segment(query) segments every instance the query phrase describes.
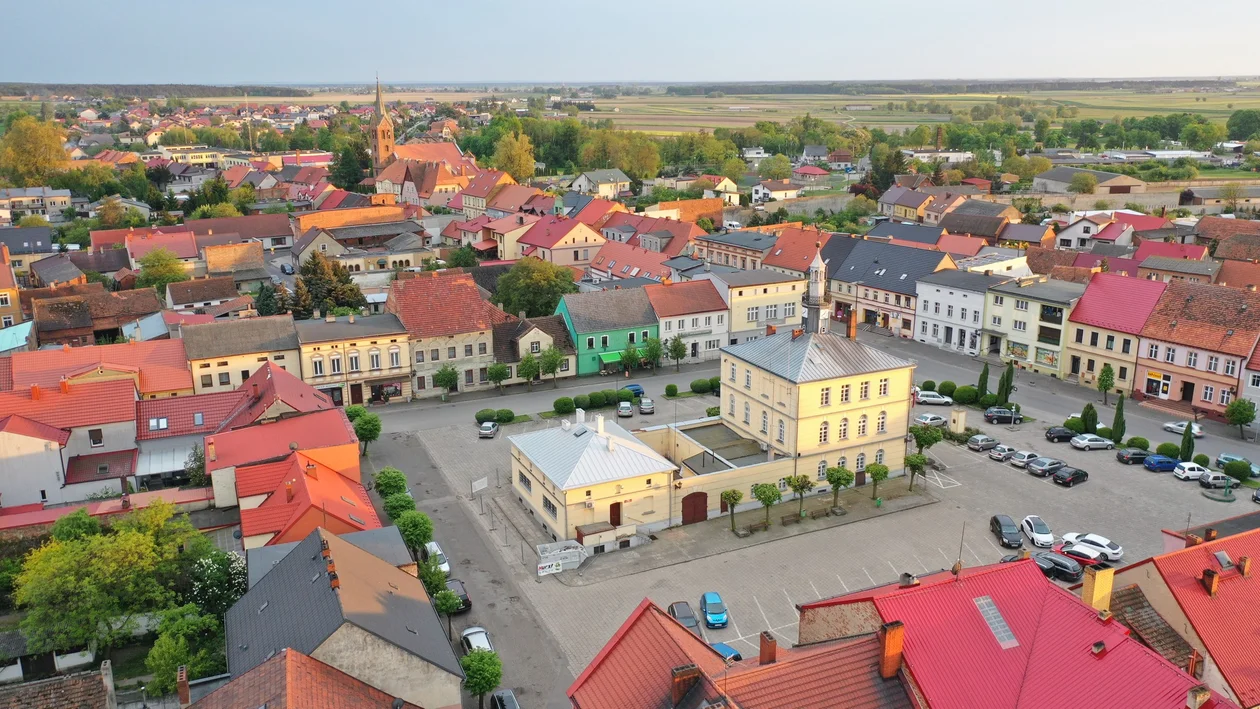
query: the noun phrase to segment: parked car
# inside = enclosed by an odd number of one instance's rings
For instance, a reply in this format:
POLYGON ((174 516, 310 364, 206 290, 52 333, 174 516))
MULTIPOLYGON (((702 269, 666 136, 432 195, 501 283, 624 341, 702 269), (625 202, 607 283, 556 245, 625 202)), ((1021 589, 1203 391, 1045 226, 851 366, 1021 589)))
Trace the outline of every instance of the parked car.
POLYGON ((621 387, 621 389, 629 390, 634 396, 640 398, 644 396, 644 390, 642 386, 637 384, 627 384, 621 387))
MULTIPOLYGON (((1163 430, 1178 434, 1179 435, 1184 435, 1187 421, 1176 421, 1174 422, 1167 422, 1162 425, 1163 430)), ((1204 434, 1201 426, 1197 422, 1192 424, 1192 435, 1196 438, 1201 438, 1204 434)))
POLYGON ((1007 462, 1016 453, 1016 449, 1011 446, 998 444, 989 451, 989 458, 1001 462, 1007 462))
POLYGON ((1030 451, 1019 451, 1010 456, 1009 461, 1012 466, 1020 468, 1024 468, 1032 461, 1041 457, 1038 453, 1030 451))
POLYGON ((639 414, 654 414, 654 400, 645 397, 640 399, 639 408, 639 414))
POLYGON ((1143 463, 1152 454, 1148 451, 1137 448, 1124 448, 1116 451, 1116 459, 1126 465, 1139 464, 1143 463))
POLYGON ((619 402, 617 410, 617 414, 618 418, 633 417, 633 406, 631 402, 619 402))
POLYGON ((437 541, 428 541, 421 550, 422 559, 425 561, 432 559, 443 572, 449 575, 450 571, 449 562, 437 541))
POLYGON ((1047 548, 1052 546, 1054 538, 1050 528, 1038 515, 1029 515, 1024 518, 1021 523, 1021 529, 1027 536, 1034 546, 1047 548))
POLYGON ((1201 487, 1210 488, 1224 488, 1228 486, 1235 487, 1238 482, 1221 472, 1213 471, 1208 471, 1199 476, 1199 483, 1201 487))
POLYGON ((1024 545, 1019 529, 1011 518, 1006 515, 999 514, 991 517, 990 526, 991 531, 1002 546, 1014 548, 1020 548, 1024 545))
POLYGON ((678 601, 670 604, 668 611, 669 615, 677 620, 686 628, 699 637, 703 637, 696 617, 688 603, 684 601, 678 601))
POLYGON ((1066 486, 1071 487, 1078 483, 1082 483, 1088 480, 1088 473, 1078 468, 1068 467, 1063 467, 1054 473, 1052 479, 1054 483, 1066 486))
POLYGON ((982 451, 992 449, 999 445, 999 441, 986 435, 978 434, 968 439, 967 444, 968 448, 975 451, 982 451))
POLYGON ((945 396, 934 391, 924 391, 920 390, 917 395, 917 403, 929 405, 952 405, 953 401, 951 397, 945 396))
POLYGON ((1060 554, 1073 560, 1084 566, 1091 566, 1101 568, 1107 568, 1109 565, 1101 552, 1091 548, 1079 545, 1069 544, 1059 544, 1054 547, 1054 552, 1060 554))
POLYGON ((1088 450, 1103 449, 1110 450, 1114 448, 1114 442, 1103 438, 1094 434, 1081 434, 1071 438, 1069 442, 1072 447, 1083 450, 1088 450))
POLYGON ((946 425, 946 419, 938 415, 924 413, 914 418, 914 424, 935 427, 940 427, 946 425))
POLYGON ((1061 460, 1047 457, 1041 457, 1028 462, 1025 467, 1028 473, 1041 477, 1045 477, 1053 474, 1066 466, 1066 462, 1061 460))
POLYGON ((499 430, 499 424, 492 421, 482 422, 477 433, 479 438, 494 438, 497 434, 499 430))
POLYGON ((294 268, 291 264, 285 263, 280 266, 280 268, 282 273, 286 275, 292 275, 296 272, 294 268))
MULTIPOLYGON (((1067 582, 1075 582, 1080 580, 1083 575, 1083 569, 1080 563, 1062 554, 1050 551, 1039 551, 1031 554, 1029 558, 1033 560, 1046 577, 1067 582)), ((1013 554, 1002 557, 1001 562, 1006 563, 1022 560, 1020 555, 1013 554)))
POLYGON ((1160 455, 1148 455, 1143 462, 1143 466, 1147 469, 1154 472, 1165 472, 1174 471, 1179 462, 1175 459, 1160 455))
POLYGON ((509 689, 495 691, 491 696, 491 709, 520 709, 520 705, 513 691, 509 689))
POLYGON ((446 589, 454 593, 460 601, 461 605, 457 612, 463 612, 471 609, 471 602, 464 584, 461 580, 452 578, 447 580, 446 585, 446 589))
POLYGON ((710 646, 721 654, 723 658, 728 661, 738 662, 742 660, 742 654, 734 648, 724 643, 711 643, 710 646))
POLYGON ((1044 437, 1049 441, 1057 443, 1060 442, 1069 441, 1077 435, 1073 430, 1061 426, 1057 427, 1052 427, 1047 430, 1044 437))
POLYGON ((700 603, 701 614, 707 628, 722 628, 727 626, 729 621, 728 611, 718 592, 706 592, 701 596, 700 603))
POLYGON ((1253 463, 1248 459, 1238 455, 1227 453, 1221 453, 1216 458, 1215 463, 1217 468, 1223 470, 1227 463, 1240 460, 1248 463, 1251 468, 1251 473, 1253 477, 1260 477, 1260 466, 1253 463))
POLYGON ((1260 488, 1256 488, 1253 492, 1253 497, 1252 495, 1253 502, 1260 503, 1260 488))
POLYGON ((742 228, 741 222, 730 220, 726 220, 723 225, 725 229, 732 230, 738 230, 742 228))
POLYGON ((1119 561, 1123 556, 1124 552, 1121 546, 1100 535, 1092 533, 1066 533, 1062 538, 1065 543, 1078 545, 1093 549, 1100 552, 1108 561, 1119 561))
POLYGON ((467 654, 479 650, 494 651, 488 632, 485 628, 478 626, 473 626, 464 630, 461 634, 461 645, 464 653, 467 654))
POLYGON ((1209 469, 1192 462, 1180 462, 1174 469, 1174 474, 1180 479, 1200 479, 1206 473, 1211 472, 1209 469))
POLYGON ((984 420, 989 423, 994 424, 1013 423, 1015 424, 1022 423, 1023 419, 1022 414, 1007 408, 1001 407, 988 407, 984 413, 984 420))

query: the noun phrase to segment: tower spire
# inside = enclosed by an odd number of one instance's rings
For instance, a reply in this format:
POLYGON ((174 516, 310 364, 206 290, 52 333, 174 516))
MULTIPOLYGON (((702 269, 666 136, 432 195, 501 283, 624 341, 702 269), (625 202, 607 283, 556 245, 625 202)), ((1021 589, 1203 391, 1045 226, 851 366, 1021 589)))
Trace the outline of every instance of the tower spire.
POLYGON ((825 289, 826 266, 821 256, 821 242, 816 242, 816 254, 808 269, 808 277, 807 290, 804 303, 806 320, 805 327, 806 331, 812 333, 827 333, 827 321, 822 312, 825 289))

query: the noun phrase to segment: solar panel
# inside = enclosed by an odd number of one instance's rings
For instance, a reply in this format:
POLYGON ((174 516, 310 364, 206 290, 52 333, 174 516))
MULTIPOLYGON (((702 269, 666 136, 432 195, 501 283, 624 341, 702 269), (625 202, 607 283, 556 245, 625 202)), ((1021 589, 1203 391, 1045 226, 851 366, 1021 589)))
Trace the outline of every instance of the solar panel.
POLYGON ((981 596, 973 599, 982 616, 1002 648, 1007 649, 1017 647, 1019 643, 990 596, 981 596))

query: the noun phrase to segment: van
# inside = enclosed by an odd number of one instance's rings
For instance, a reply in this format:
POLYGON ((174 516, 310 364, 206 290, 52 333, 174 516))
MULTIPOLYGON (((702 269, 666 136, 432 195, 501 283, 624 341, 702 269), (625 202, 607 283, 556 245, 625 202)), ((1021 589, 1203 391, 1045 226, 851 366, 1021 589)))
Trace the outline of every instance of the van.
POLYGON ((1199 482, 1201 486, 1207 488, 1223 488, 1229 485, 1235 484, 1229 476, 1217 471, 1209 471, 1200 475, 1199 482))
POLYGON ((729 220, 724 222, 724 228, 730 230, 738 230, 742 228, 741 222, 735 221, 731 221, 729 220))

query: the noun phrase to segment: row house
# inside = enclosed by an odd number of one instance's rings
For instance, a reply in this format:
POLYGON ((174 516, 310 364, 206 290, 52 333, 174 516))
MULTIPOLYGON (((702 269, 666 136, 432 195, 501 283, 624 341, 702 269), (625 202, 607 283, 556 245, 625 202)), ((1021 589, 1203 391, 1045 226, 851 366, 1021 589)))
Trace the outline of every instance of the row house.
POLYGON ((301 375, 299 356, 300 345, 292 314, 226 320, 180 326, 180 334, 186 350, 189 366, 194 377, 193 386, 196 394, 234 390, 268 362, 297 376, 301 375))
POLYGON ((507 173, 495 170, 486 170, 472 179, 467 186, 460 193, 465 219, 473 219, 487 213, 487 202, 500 190, 509 185, 516 185, 516 181, 507 173))
POLYGON ((685 345, 686 355, 681 361, 692 363, 718 358, 728 336, 727 305, 711 281, 694 281, 675 283, 667 279, 660 285, 650 285, 643 288, 658 319, 658 330, 668 356, 668 346, 673 339, 678 338, 685 345))
POLYGON ((710 281, 727 304, 728 316, 727 342, 732 345, 759 339, 778 329, 787 330, 798 329, 802 322, 806 281, 805 277, 790 275, 764 268, 746 271, 708 270, 693 274, 691 281, 710 281))
POLYGON ((571 340, 574 344, 578 376, 601 373, 619 372, 623 369, 622 356, 629 346, 640 347, 649 339, 659 337, 658 319, 643 288, 607 290, 563 295, 555 314, 563 317, 571 340))
POLYGON ((893 186, 882 195, 878 201, 880 212, 895 221, 913 223, 924 223, 926 216, 926 210, 933 200, 932 195, 897 186, 893 186))
POLYGON ((335 405, 388 403, 391 399, 406 400, 411 397, 411 355, 408 332, 396 315, 386 313, 369 317, 347 316, 297 321, 295 325, 300 346, 302 380, 327 396, 335 405))
POLYGON ((1093 389, 1104 367, 1110 365, 1113 375, 1115 392, 1130 393, 1141 383, 1137 378, 1141 333, 1166 288, 1163 282, 1134 279, 1118 273, 1094 273, 1069 318, 1069 337, 1066 348, 1067 357, 1066 378, 1093 389))
POLYGON ((847 321, 850 312, 856 312, 859 322, 886 330, 901 337, 913 337, 918 297, 917 284, 919 279, 937 271, 957 268, 953 258, 945 253, 866 240, 832 239, 829 246, 842 244, 850 249, 841 259, 831 258, 827 264, 829 280, 828 290, 834 304, 834 318, 847 321))
POLYGON ((1086 285, 1050 279, 1039 276, 1012 281, 989 288, 985 307, 984 354, 998 356, 1004 361, 1014 362, 1016 366, 1055 377, 1063 377, 1064 328, 1086 285))
POLYGON ((914 335, 915 340, 974 356, 979 353, 983 344, 984 306, 989 288, 1008 282, 1012 278, 964 270, 947 269, 931 273, 919 279, 916 290, 919 304, 917 316, 918 328, 914 335))
POLYGON ((755 270, 761 268, 766 257, 775 246, 779 238, 776 234, 749 230, 742 230, 701 236, 695 239, 694 256, 714 264, 726 265, 743 270, 755 270))
POLYGON ((582 274, 606 240, 601 234, 581 222, 560 216, 545 216, 534 223, 516 242, 520 251, 512 259, 532 256, 551 263, 572 268, 577 274, 582 274))
MULTIPOLYGON (((519 373, 520 362, 528 354, 536 359, 553 346, 564 356, 552 378, 572 378, 577 375, 576 350, 570 336, 565 319, 560 315, 526 318, 522 312, 519 317, 511 317, 493 326, 493 345, 495 361, 507 366, 509 377, 501 383, 505 385, 527 383, 519 373)), ((536 378, 542 379, 541 371, 536 378)))

